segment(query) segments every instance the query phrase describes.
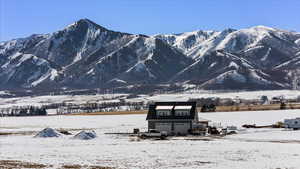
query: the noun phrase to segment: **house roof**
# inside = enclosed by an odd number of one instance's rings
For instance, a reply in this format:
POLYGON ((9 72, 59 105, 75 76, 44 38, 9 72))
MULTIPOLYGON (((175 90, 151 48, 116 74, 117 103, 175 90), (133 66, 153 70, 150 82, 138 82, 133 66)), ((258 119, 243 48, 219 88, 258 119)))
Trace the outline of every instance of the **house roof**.
POLYGON ((159 110, 172 110, 174 106, 167 106, 163 105, 165 106, 158 106, 160 105, 156 106, 156 108, 154 109, 159 110))
POLYGON ((149 105, 149 108, 146 120, 152 120, 169 119, 184 119, 191 120, 195 119, 196 115, 197 115, 196 102, 156 102, 156 103, 149 105), (167 110, 165 109, 160 109, 162 108, 171 108, 171 115, 169 116, 157 116, 156 111, 159 110, 167 110), (175 109, 178 110, 183 110, 181 109, 187 110, 191 111, 190 112, 188 116, 175 116, 175 109))
POLYGON ((193 107, 190 105, 186 106, 175 106, 174 110, 189 110, 193 107))

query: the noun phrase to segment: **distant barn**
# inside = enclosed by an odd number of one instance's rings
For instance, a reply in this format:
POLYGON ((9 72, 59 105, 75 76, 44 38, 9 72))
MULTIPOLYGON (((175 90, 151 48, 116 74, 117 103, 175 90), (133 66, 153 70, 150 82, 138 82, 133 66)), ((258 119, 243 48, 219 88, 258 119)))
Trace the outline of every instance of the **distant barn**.
POLYGON ((155 129, 159 131, 166 131, 168 134, 185 135, 191 132, 194 123, 196 123, 199 121, 198 116, 198 114, 196 106, 196 102, 157 102, 154 104, 149 106, 149 109, 148 114, 146 119, 148 122, 148 130, 153 129, 155 129))

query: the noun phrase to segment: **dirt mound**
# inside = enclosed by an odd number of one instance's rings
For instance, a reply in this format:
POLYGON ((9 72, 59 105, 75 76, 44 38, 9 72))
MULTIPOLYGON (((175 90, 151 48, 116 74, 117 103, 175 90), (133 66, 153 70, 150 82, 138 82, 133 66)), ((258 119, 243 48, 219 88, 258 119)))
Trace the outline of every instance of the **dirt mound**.
POLYGON ((51 128, 46 128, 44 129, 35 135, 34 137, 44 138, 51 137, 60 137, 61 135, 59 132, 51 128))
POLYGON ((77 134, 73 137, 74 139, 87 140, 93 139, 97 137, 96 133, 93 131, 81 131, 81 132, 77 134))

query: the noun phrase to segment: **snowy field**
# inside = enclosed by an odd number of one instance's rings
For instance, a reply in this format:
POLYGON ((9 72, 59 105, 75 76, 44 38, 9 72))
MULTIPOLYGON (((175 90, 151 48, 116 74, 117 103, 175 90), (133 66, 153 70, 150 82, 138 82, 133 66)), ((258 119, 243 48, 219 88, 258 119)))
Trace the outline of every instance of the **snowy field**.
POLYGON ((26 106, 30 105, 37 106, 47 105, 53 103, 64 103, 62 102, 69 103, 77 104, 90 103, 113 102, 119 102, 119 99, 115 99, 125 97, 129 94, 104 94, 102 95, 60 95, 50 96, 52 95, 44 96, 35 96, 29 97, 31 96, 24 97, 4 98, 0 98, 0 108, 4 108, 16 106, 26 106))
POLYGON ((171 101, 169 100, 176 101, 186 101, 192 98, 207 98, 214 97, 225 98, 229 98, 233 99, 237 97, 241 98, 242 99, 259 99, 264 95, 268 97, 270 99, 273 97, 284 96, 284 98, 289 99, 298 98, 296 97, 300 96, 300 91, 294 90, 281 90, 251 91, 230 92, 204 91, 206 90, 191 90, 182 93, 170 94, 160 94, 152 96, 143 96, 139 98, 135 99, 131 99, 133 100, 148 101, 171 101))
MULTIPOLYGON (((106 115, 104 116, 59 116, 37 117, 6 117, 0 118, 0 132, 27 132, 30 134, 18 135, 0 136, 0 159, 5 160, 17 160, 34 162, 44 164, 52 164, 53 168, 57 168, 63 164, 70 164, 110 166, 118 168, 138 169, 143 168, 149 169, 158 168, 184 168, 188 169, 192 168, 241 169, 279 169, 297 169, 300 165, 300 131, 291 131, 283 129, 253 129, 241 130, 239 134, 227 136, 224 138, 207 141, 184 140, 182 137, 177 140, 161 140, 157 141, 149 140, 138 140, 127 136, 105 135, 104 132, 131 132, 133 128, 139 128, 146 131, 147 122, 145 121, 146 115, 106 115), (71 133, 75 134, 83 128, 95 130, 98 137, 92 140, 76 140, 70 138, 73 136, 66 136, 55 138, 32 138, 39 131, 47 127, 71 129, 71 133)), ((199 117, 209 119, 215 122, 220 122, 224 125, 236 125, 240 127, 244 123, 261 125, 266 124, 272 124, 285 118, 300 117, 300 110, 286 110, 284 111, 231 112, 209 113, 199 113, 199 117)))
MULTIPOLYGON (((136 98, 126 99, 126 101, 139 102, 144 101, 142 102, 157 101, 186 101, 193 98, 207 98, 211 97, 228 98, 234 98, 238 97, 244 99, 260 99, 264 95, 268 96, 269 99, 276 96, 284 96, 284 98, 289 99, 296 98, 300 95, 300 91, 290 90, 283 90, 261 91, 255 91, 233 92, 221 92, 211 91, 195 90, 191 90, 183 93, 169 94, 158 94, 153 96, 145 95, 140 95, 136 98)), ((105 94, 103 95, 69 95, 47 96, 20 97, 8 98, 0 98, 0 108, 4 108, 16 106, 28 106, 26 105, 40 106, 49 104, 54 103, 60 103, 64 102, 66 103, 81 104, 90 102, 91 103, 114 102, 119 102, 119 99, 125 99, 129 94, 105 94)))

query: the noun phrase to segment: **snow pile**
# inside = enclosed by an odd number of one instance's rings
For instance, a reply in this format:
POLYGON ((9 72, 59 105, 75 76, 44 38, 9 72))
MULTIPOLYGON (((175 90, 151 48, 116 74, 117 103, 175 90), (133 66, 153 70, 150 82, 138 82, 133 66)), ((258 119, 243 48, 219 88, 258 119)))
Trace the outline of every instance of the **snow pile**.
POLYGON ((60 137, 61 135, 59 132, 51 128, 45 128, 36 135, 34 137, 44 138, 51 137, 60 137))
POLYGON ((94 132, 96 131, 81 131, 81 132, 77 134, 73 137, 74 139, 87 140, 93 139, 97 137, 96 133, 94 132))

